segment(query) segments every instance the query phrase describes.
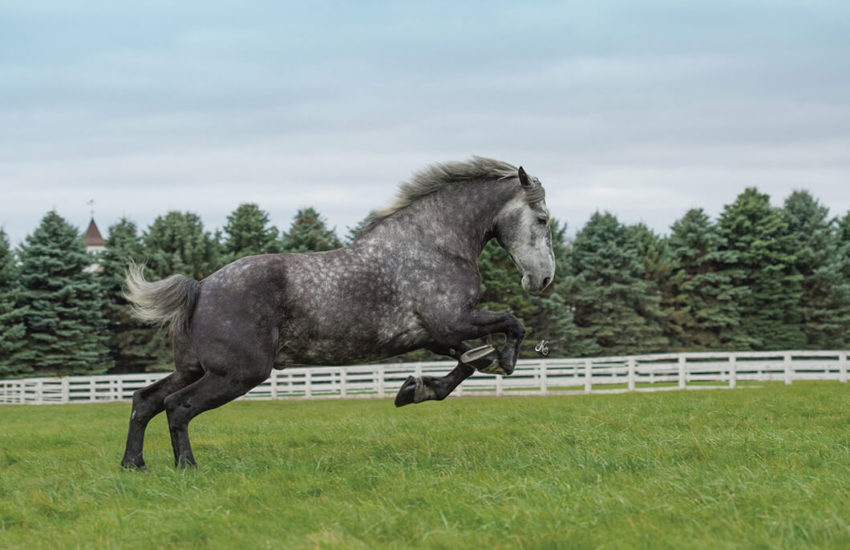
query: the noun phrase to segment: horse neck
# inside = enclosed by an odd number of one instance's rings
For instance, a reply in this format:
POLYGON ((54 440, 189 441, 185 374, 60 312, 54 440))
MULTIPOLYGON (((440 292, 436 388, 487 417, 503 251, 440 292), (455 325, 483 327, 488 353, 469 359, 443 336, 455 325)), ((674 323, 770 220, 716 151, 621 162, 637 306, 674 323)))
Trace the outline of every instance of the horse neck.
POLYGON ((511 182, 489 181, 456 184, 440 190, 410 205, 395 218, 387 221, 398 223, 398 229, 408 237, 437 248, 454 256, 464 257, 476 263, 486 243, 493 237, 496 216, 515 193, 511 182))

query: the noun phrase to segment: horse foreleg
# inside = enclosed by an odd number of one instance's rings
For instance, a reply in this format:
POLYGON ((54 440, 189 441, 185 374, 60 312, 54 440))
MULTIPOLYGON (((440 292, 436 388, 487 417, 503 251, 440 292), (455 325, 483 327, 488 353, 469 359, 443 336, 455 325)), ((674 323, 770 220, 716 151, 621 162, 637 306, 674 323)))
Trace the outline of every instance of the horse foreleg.
POLYGON ((470 340, 500 333, 505 335, 505 342, 501 350, 492 351, 493 363, 501 373, 509 375, 513 372, 519 353, 519 347, 525 335, 525 329, 514 315, 477 310, 472 310, 460 318, 453 327, 436 338, 439 343, 429 348, 433 351, 450 356, 459 360, 458 364, 448 375, 441 377, 420 376, 416 377, 410 376, 403 384, 395 399, 395 405, 399 407, 412 403, 418 403, 429 400, 443 400, 464 380, 473 374, 476 369, 460 361, 461 355, 471 348, 462 341, 470 340))
POLYGON ((395 406, 399 407, 413 403, 418 403, 428 400, 443 400, 463 381, 474 373, 475 369, 460 363, 449 373, 442 377, 421 376, 417 377, 409 376, 400 389, 395 398, 395 406))
MULTIPOLYGON (((398 391, 395 400, 395 406, 399 407, 413 403, 418 403, 428 400, 443 400, 462 382, 474 373, 476 369, 459 362, 457 366, 449 373, 443 377, 421 376, 415 377, 409 376, 398 391)), ((436 346, 429 349, 433 352, 450 356, 458 360, 461 355, 471 348, 465 343, 461 343, 453 347, 436 346)))
POLYGON ((493 365, 482 372, 509 375, 513 373, 519 354, 519 348, 525 336, 525 329, 516 317, 507 313, 500 313, 478 310, 473 310, 463 317, 453 331, 454 337, 464 340, 470 340, 495 334, 504 334, 505 340, 501 350, 493 351, 493 365))

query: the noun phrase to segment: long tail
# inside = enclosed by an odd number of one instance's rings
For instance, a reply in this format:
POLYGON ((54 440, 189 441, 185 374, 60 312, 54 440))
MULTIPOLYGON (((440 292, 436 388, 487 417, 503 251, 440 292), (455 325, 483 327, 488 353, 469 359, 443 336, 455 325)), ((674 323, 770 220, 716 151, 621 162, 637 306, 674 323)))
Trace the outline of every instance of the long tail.
POLYGON ((200 282, 180 274, 172 275, 160 281, 150 282, 145 279, 141 267, 131 262, 128 266, 126 281, 127 289, 123 296, 131 303, 132 312, 135 317, 150 324, 168 325, 172 333, 183 330, 187 327, 200 292, 200 282))

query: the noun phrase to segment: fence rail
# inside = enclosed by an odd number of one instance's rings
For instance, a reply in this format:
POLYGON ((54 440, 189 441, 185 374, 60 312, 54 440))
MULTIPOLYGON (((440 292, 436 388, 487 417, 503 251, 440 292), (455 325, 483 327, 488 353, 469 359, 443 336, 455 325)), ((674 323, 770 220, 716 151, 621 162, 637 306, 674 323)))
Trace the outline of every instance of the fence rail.
MULTIPOLYGON (((513 375, 508 377, 476 374, 456 389, 453 395, 519 395, 585 392, 648 391, 726 387, 735 388, 738 383, 780 381, 788 384, 800 380, 834 380, 846 383, 848 379, 848 351, 778 351, 774 352, 710 352, 591 358, 520 360, 513 375)), ((292 368, 274 372, 267 380, 241 398, 251 400, 354 398, 382 398, 392 396, 408 375, 442 376, 454 366, 454 362, 423 362, 327 367, 292 368)), ((133 392, 163 377, 169 373, 144 373, 140 374, 36 378, 0 381, 0 404, 86 403, 131 400, 133 392)))

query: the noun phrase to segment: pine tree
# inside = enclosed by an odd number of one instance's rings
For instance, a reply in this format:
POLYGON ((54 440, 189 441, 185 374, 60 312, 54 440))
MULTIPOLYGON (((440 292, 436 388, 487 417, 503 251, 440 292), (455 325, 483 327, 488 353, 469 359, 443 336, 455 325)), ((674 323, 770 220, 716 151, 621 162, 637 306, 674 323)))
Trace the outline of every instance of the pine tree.
POLYGON ((224 228, 224 232, 227 236, 223 242, 223 263, 228 263, 245 256, 279 252, 278 229, 269 225, 269 215, 255 204, 251 203, 243 203, 227 217, 227 223, 224 228))
POLYGON ((790 349, 802 347, 806 339, 801 329, 802 312, 800 306, 802 276, 794 272, 795 254, 786 223, 779 209, 771 207, 769 197, 754 188, 748 188, 738 196, 735 202, 725 207, 718 222, 719 233, 727 241, 723 250, 735 252, 734 260, 724 268, 736 286, 745 286, 749 291, 740 299, 742 324, 755 349, 790 349))
POLYGON ((104 315, 107 320, 109 331, 108 347, 114 365, 109 373, 120 373, 143 372, 148 365, 156 361, 156 357, 168 352, 151 353, 151 343, 155 336, 156 329, 144 324, 131 315, 129 305, 123 295, 127 267, 130 262, 142 264, 144 255, 142 243, 135 224, 123 217, 120 221, 109 228, 105 245, 107 249, 97 257, 102 268, 97 278, 102 293, 104 308, 104 315))
POLYGON ((216 271, 221 265, 218 241, 204 230, 202 222, 196 214, 172 211, 163 216, 157 217, 143 236, 147 267, 155 277, 162 278, 178 273, 200 280, 216 271))
POLYGON ((782 213, 788 228, 792 248, 795 252, 794 273, 802 276, 802 287, 799 306, 802 311, 802 330, 806 337, 806 346, 811 349, 835 349, 843 347, 848 341, 850 330, 850 281, 845 275, 850 269, 850 260, 847 256, 847 245, 842 246, 836 220, 830 219, 828 209, 817 201, 806 191, 795 191, 786 200, 782 213))
POLYGON ((676 331, 671 329, 672 321, 668 311, 664 307, 662 290, 673 268, 667 254, 668 240, 656 234, 643 223, 639 223, 634 225, 628 226, 637 247, 637 252, 643 266, 644 273, 643 278, 647 284, 647 299, 641 303, 638 309, 639 314, 652 323, 661 327, 665 338, 669 341, 669 334, 676 331))
POLYGON ((735 263, 736 253, 725 249, 725 241, 702 209, 691 209, 671 226, 672 231, 668 241, 667 255, 673 268, 665 283, 664 302, 672 320, 670 335, 674 348, 687 351, 734 349, 748 349, 749 342, 742 332, 738 302, 746 292, 745 288, 734 286, 729 272, 722 271, 722 266, 735 263))
POLYGON ((668 342, 654 316, 659 307, 659 298, 645 278, 645 270, 634 231, 624 226, 610 213, 601 214, 597 212, 577 235, 570 252, 569 279, 570 283, 566 296, 567 305, 573 308, 574 321, 577 326, 577 337, 570 347, 571 355, 612 355, 656 352, 666 348, 668 342), (654 312, 646 317, 645 312, 654 312))
POLYGON ((16 354, 16 359, 39 374, 85 374, 105 372, 110 366, 105 339, 106 324, 102 314, 102 305, 98 286, 91 273, 84 271, 94 260, 86 251, 79 233, 53 210, 42 219, 39 226, 20 249, 20 276, 21 288, 19 307, 25 307, 26 346, 16 354))
POLYGON ((850 244, 850 211, 848 211, 843 218, 840 219, 838 223, 838 233, 840 241, 844 244, 850 244))
POLYGON ((24 324, 24 310, 17 306, 20 293, 14 255, 11 251, 6 233, 0 228, 0 375, 5 376, 21 374, 27 371, 25 366, 16 360, 17 353, 23 348, 25 341, 26 328, 24 324))
MULTIPOLYGON (((843 275, 845 281, 850 281, 850 210, 838 221, 837 231, 839 238, 839 253, 841 257, 845 259, 843 275)), ((843 348, 846 349, 850 348, 850 332, 845 335, 843 348)))
POLYGON ((333 229, 328 229, 325 221, 315 209, 310 207, 298 211, 288 232, 284 233, 282 237, 281 248, 283 252, 297 253, 323 251, 339 248, 342 244, 333 229))
POLYGON ((838 221, 837 233, 839 242, 839 254, 842 254, 848 261, 848 263, 844 273, 845 280, 850 280, 850 211, 848 211, 843 218, 838 221))

